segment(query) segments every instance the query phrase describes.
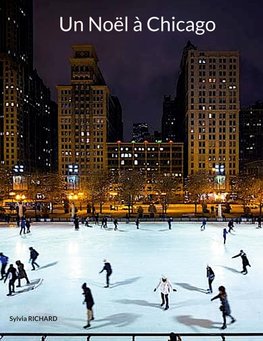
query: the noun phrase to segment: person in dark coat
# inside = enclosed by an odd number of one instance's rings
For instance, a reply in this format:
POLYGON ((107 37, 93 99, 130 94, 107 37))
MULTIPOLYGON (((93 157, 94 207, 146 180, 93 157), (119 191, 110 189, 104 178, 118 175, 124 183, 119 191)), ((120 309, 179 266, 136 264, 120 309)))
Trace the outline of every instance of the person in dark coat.
POLYGON ((26 226, 27 230, 26 233, 30 233, 31 231, 30 230, 31 224, 29 219, 27 219, 26 222, 26 226))
POLYGON ((261 228, 261 216, 259 216, 258 219, 258 228, 261 228))
POLYGON ((17 271, 14 267, 13 264, 10 264, 9 268, 8 268, 4 282, 5 283, 8 278, 9 280, 8 288, 9 290, 9 294, 8 292, 7 296, 11 296, 15 291, 15 282, 17 279, 17 271))
POLYGON ((232 218, 228 223, 228 226, 229 230, 228 228, 228 233, 231 233, 231 231, 234 231, 234 222, 232 218))
POLYGON ((25 231, 26 225, 26 221, 25 217, 22 217, 21 221, 20 236, 23 232, 23 234, 27 233, 25 231))
POLYGON ((5 270, 8 263, 8 257, 6 256, 1 252, 0 254, 1 270, 1 276, 0 280, 3 280, 5 277, 5 270))
POLYGON ((74 222, 75 230, 79 230, 79 219, 77 215, 75 215, 74 218, 74 222))
POLYGON ((169 230, 171 230, 172 222, 173 220, 170 216, 168 219, 168 226, 169 230))
POLYGON ((112 273, 112 270, 111 265, 105 258, 104 260, 104 265, 103 269, 98 273, 102 273, 105 269, 106 273, 106 285, 103 287, 108 288, 109 286, 109 279, 112 273))
POLYGON ((227 328, 226 321, 226 316, 230 317, 231 319, 231 323, 233 323, 236 321, 234 317, 231 315, 231 311, 227 296, 227 294, 224 286, 221 286, 217 289, 219 290, 219 294, 212 298, 211 301, 215 300, 216 299, 220 299, 221 302, 220 311, 222 311, 223 320, 223 324, 221 328, 221 329, 225 329, 227 328))
POLYGON ((136 224, 136 228, 139 229, 139 227, 140 223, 139 218, 137 218, 135 224, 136 224))
POLYGON ((87 325, 84 326, 85 329, 89 327, 90 327, 90 321, 93 320, 94 320, 93 309, 94 302, 92 294, 90 289, 85 282, 82 286, 84 298, 83 304, 86 303, 87 311, 87 325))
POLYGON ((227 233, 228 233, 226 228, 224 228, 223 231, 223 236, 224 244, 226 244, 226 239, 227 233))
POLYGON ((202 222, 202 224, 200 228, 201 231, 204 231, 206 226, 206 219, 204 218, 202 222))
POLYGON ((30 261, 32 266, 32 270, 35 270, 35 264, 38 268, 39 266, 36 262, 36 260, 39 255, 39 254, 33 247, 29 247, 30 253, 30 258, 29 262, 30 261))
POLYGON ((207 291, 208 293, 212 293, 213 292, 212 287, 212 283, 215 277, 214 271, 212 269, 208 264, 206 270, 207 270, 207 274, 209 289, 207 291))
POLYGON ((118 220, 116 219, 114 219, 114 230, 118 230, 118 226, 117 228, 118 224, 118 220))
POLYGON ((243 270, 240 272, 243 273, 245 276, 247 273, 247 266, 248 266, 252 267, 251 266, 246 255, 246 253, 242 250, 240 250, 240 253, 232 257, 232 258, 236 258, 240 256, 242 260, 243 270))
POLYGON ((18 283, 17 287, 21 287, 21 279, 25 278, 28 285, 29 283, 30 285, 30 282, 28 278, 27 274, 24 268, 24 264, 19 260, 17 261, 16 262, 18 273, 18 283))

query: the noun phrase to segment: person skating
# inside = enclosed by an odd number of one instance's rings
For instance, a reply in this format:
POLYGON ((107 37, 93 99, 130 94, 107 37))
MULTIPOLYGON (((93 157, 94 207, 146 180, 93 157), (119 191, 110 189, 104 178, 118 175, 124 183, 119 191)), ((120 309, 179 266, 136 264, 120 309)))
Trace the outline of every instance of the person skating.
POLYGON ((74 220, 74 224, 75 230, 79 230, 79 219, 77 215, 75 213, 74 220))
POLYGON ((219 290, 219 294, 212 298, 211 301, 215 300, 216 299, 220 299, 221 302, 220 311, 222 311, 223 321, 223 326, 220 328, 223 329, 227 328, 226 321, 226 316, 230 317, 231 319, 231 323, 233 323, 236 321, 234 317, 231 315, 231 311, 230 306, 228 300, 227 294, 224 286, 221 286, 217 289, 219 290))
POLYGON ((102 273, 105 269, 106 273, 106 285, 103 287, 108 288, 109 286, 109 279, 112 273, 112 268, 110 263, 105 259, 104 260, 104 265, 103 269, 98 273, 102 273))
POLYGON ((232 233, 230 232, 235 230, 234 229, 233 226, 234 228, 234 223, 232 218, 228 223, 228 229, 229 227, 228 232, 228 233, 232 233))
POLYGON ((257 222, 258 220, 258 228, 261 228, 261 216, 259 216, 257 222))
POLYGON ((90 288, 86 286, 88 285, 85 283, 84 282, 82 286, 84 298, 83 304, 86 303, 87 311, 87 323, 83 328, 87 329, 86 328, 90 327, 90 321, 93 320, 94 320, 93 309, 94 302, 92 294, 90 288))
POLYGON ((3 280, 4 279, 6 274, 5 271, 6 267, 8 263, 8 257, 6 256, 1 252, 0 254, 1 270, 1 276, 0 280, 3 280))
POLYGON ((118 230, 118 220, 116 219, 114 219, 114 230, 118 230))
POLYGON ((136 224, 136 228, 139 229, 139 227, 140 223, 139 218, 137 218, 135 224, 136 224))
POLYGON ((102 220, 101 228, 107 228, 107 217, 103 217, 102 220))
POLYGON ((172 291, 177 291, 177 290, 172 288, 172 284, 171 283, 167 278, 167 277, 163 275, 158 284, 154 290, 155 293, 160 286, 161 298, 162 301, 161 306, 165 305, 164 311, 165 310, 169 309, 169 293, 172 291))
POLYGON ((223 236, 224 244, 226 244, 226 239, 227 233, 228 233, 226 228, 224 228, 223 231, 223 236))
POLYGON ((29 219, 27 219, 26 222, 26 226, 27 230, 26 233, 30 233, 31 231, 30 230, 31 224, 29 219))
POLYGON ((206 226, 206 219, 204 218, 202 222, 202 224, 200 228, 201 231, 204 231, 206 226))
POLYGON ((30 282, 28 278, 27 274, 24 268, 24 264, 19 260, 17 261, 16 262, 18 274, 18 283, 17 287, 21 287, 21 279, 25 278, 25 279, 28 285, 29 283, 30 285, 30 282))
POLYGON ((33 247, 29 247, 30 253, 30 257, 29 262, 31 262, 32 268, 32 270, 35 270, 35 264, 38 268, 39 266, 36 262, 36 260, 39 255, 39 254, 33 247))
POLYGON ((232 258, 236 258, 240 256, 242 260, 243 271, 242 269, 241 274, 242 272, 245 276, 247 273, 247 266, 251 267, 250 263, 249 262, 245 252, 242 250, 240 250, 240 253, 232 257, 232 258))
POLYGON ((26 221, 25 217, 22 217, 21 221, 20 230, 20 236, 23 232, 23 234, 27 233, 25 231, 26 225, 26 221))
POLYGON ((15 291, 15 282, 17 279, 17 271, 14 267, 13 264, 10 264, 9 268, 8 268, 4 282, 5 283, 7 279, 9 279, 8 288, 9 290, 9 294, 8 292, 7 296, 11 296, 15 291))
POLYGON ((90 227, 92 227, 92 225, 89 225, 89 217, 87 216, 85 220, 85 226, 90 227))
POLYGON ((171 230, 172 222, 173 220, 170 216, 168 219, 168 226, 169 230, 171 230))
POLYGON ((211 293, 213 292, 212 287, 212 283, 215 277, 214 271, 212 269, 209 265, 207 265, 206 270, 207 270, 207 274, 209 289, 208 288, 207 293, 211 293))

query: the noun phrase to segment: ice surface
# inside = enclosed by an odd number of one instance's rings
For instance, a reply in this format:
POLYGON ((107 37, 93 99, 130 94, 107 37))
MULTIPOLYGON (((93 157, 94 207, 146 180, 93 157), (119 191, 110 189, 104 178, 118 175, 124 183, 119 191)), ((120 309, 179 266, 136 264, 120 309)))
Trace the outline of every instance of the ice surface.
MULTIPOLYGON (((166 221, 161 223, 141 223, 138 231, 134 223, 119 223, 119 230, 114 232, 112 223, 106 231, 95 225, 91 228, 80 225, 80 231, 75 231, 71 223, 36 223, 32 225, 32 232, 23 236, 19 236, 19 228, 0 226, 0 251, 9 257, 11 263, 20 260, 24 263, 30 280, 43 278, 43 284, 34 290, 8 297, 7 283, 0 282, 0 332, 36 332, 81 333, 86 331, 82 328, 86 323, 86 307, 82 303, 83 299, 81 286, 85 281, 91 289, 95 301, 94 312, 95 318, 88 332, 95 333, 155 332, 160 333, 169 333, 173 331, 177 333, 219 333, 222 322, 219 300, 209 301, 218 292, 217 287, 223 284, 226 288, 233 316, 237 319, 236 323, 228 326, 226 332, 262 332, 263 291, 262 250, 263 229, 257 229, 256 225, 243 223, 235 226, 235 233, 227 235, 226 245, 223 244, 222 230, 226 223, 208 223, 205 231, 200 231, 200 222, 173 222, 171 231, 166 221), (160 305, 160 291, 152 292, 163 273, 168 277, 177 291, 170 294, 170 309, 164 312, 160 305), (32 322, 28 321, 12 322, 11 317, 26 317, 31 316, 57 316, 57 322, 32 322), (105 257, 111 263, 113 270, 110 288, 105 288, 105 272, 99 274, 105 257), (242 269, 241 258, 230 258, 241 250, 246 252, 251 265, 246 276, 239 273, 242 269), (36 271, 31 271, 31 266, 28 262, 30 245, 34 247, 40 254, 37 261, 42 267, 36 271), (207 263, 212 267, 216 276, 213 284, 214 294, 205 294, 207 288, 206 269, 207 263)), ((10 337, 3 340, 18 340, 33 341, 41 338, 18 338, 10 337)), ((97 337, 90 340, 131 340, 128 338, 101 338, 97 337)), ((183 340, 216 340, 217 338, 206 337, 188 338, 183 340)), ((164 341, 168 338, 139 338, 135 340, 164 341)), ((85 338, 50 338, 46 340, 85 340, 85 338)), ((239 337, 230 337, 228 341, 246 340, 239 337)), ((250 339, 254 341, 263 340, 263 336, 250 339)))

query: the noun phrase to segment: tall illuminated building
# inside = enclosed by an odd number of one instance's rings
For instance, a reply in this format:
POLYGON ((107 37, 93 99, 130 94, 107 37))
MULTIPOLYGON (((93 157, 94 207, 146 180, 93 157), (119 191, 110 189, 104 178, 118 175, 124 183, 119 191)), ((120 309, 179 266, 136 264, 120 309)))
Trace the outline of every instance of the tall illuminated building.
POLYGON ((58 94, 58 156, 59 172, 67 177, 68 181, 73 187, 79 186, 79 181, 86 182, 92 171, 107 170, 107 142, 115 142, 119 139, 122 139, 122 115, 120 103, 116 97, 112 97, 98 66, 98 58, 93 45, 73 45, 73 57, 70 58, 71 74, 71 80, 69 85, 61 85, 57 86, 58 94))
POLYGON ((38 170, 50 170, 51 166, 50 125, 51 114, 56 116, 56 112, 51 112, 51 107, 50 92, 36 72, 33 68, 33 0, 0 0, 0 163, 10 168, 21 165, 25 171, 32 172, 38 170))
POLYGON ((183 52, 181 63, 181 71, 177 86, 177 97, 179 108, 179 115, 181 124, 177 126, 178 134, 185 143, 185 153, 186 169, 188 175, 200 172, 204 172, 215 176, 215 181, 219 182, 217 187, 222 191, 229 190, 230 182, 231 178, 238 174, 239 170, 239 112, 240 108, 239 91, 239 53, 236 51, 203 51, 199 50, 189 42, 188 42, 183 52))

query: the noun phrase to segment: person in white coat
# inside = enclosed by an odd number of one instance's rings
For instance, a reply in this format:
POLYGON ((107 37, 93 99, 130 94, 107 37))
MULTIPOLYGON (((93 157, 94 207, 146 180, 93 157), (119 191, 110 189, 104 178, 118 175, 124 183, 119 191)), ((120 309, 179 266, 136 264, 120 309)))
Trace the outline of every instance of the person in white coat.
POLYGON ((167 277, 163 275, 159 282, 157 286, 154 290, 154 292, 160 287, 161 296, 162 304, 161 302, 161 307, 165 305, 164 311, 165 310, 169 309, 169 293, 172 291, 177 291, 177 290, 172 288, 172 284, 171 283, 167 278, 167 277))

